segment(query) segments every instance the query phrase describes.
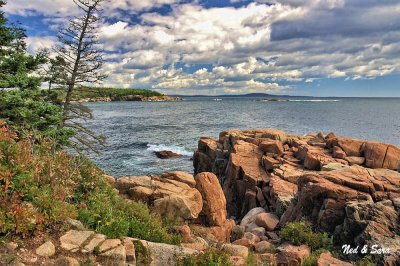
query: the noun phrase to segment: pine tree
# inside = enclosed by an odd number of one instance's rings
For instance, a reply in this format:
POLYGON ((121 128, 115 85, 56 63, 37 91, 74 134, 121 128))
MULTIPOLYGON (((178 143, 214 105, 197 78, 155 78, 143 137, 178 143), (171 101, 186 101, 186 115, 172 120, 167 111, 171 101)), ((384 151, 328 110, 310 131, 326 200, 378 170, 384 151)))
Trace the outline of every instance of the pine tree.
POLYGON ((80 152, 82 145, 96 152, 95 144, 104 144, 104 137, 99 136, 77 121, 82 120, 91 119, 92 115, 90 109, 79 103, 72 103, 73 91, 78 90, 85 89, 84 84, 93 84, 102 81, 106 76, 100 72, 102 66, 104 62, 102 55, 102 51, 98 48, 99 44, 98 39, 97 28, 101 13, 100 6, 103 0, 74 0, 74 2, 81 12, 81 15, 73 17, 69 22, 68 27, 60 31, 58 38, 60 44, 56 49, 57 55, 66 63, 63 67, 68 76, 66 84, 66 91, 63 106, 63 119, 59 128, 70 128, 76 131, 76 135, 72 140, 72 145, 80 152))
MULTIPOLYGON (((26 49, 25 37, 26 37, 24 29, 15 24, 10 26, 2 11, 0 11, 0 115, 0 119, 4 120, 16 130, 19 134, 29 135, 35 141, 39 141, 42 137, 53 138, 59 146, 68 144, 68 139, 75 133, 69 129, 60 129, 56 127, 62 122, 62 108, 56 94, 47 92, 40 89, 42 81, 42 77, 35 74, 40 67, 47 61, 44 53, 40 53, 34 56, 27 54, 26 49)), ((0 8, 6 4, 5 1, 0 0, 0 8)))
MULTIPOLYGON (((29 89, 35 89, 39 87, 41 83, 41 78, 30 74, 34 73, 46 61, 44 53, 40 53, 36 56, 26 55, 25 31, 16 24, 9 26, 7 20, 4 15, 4 12, 0 12, 0 87, 2 90, 14 88, 18 88, 22 90, 29 89)), ((0 1, 0 8, 5 5, 5 1, 0 1)))
POLYGON ((48 90, 50 90, 54 88, 54 86, 62 88, 67 85, 68 78, 68 74, 66 70, 66 66, 67 62, 61 57, 59 56, 54 57, 56 58, 50 58, 48 59, 49 65, 47 69, 45 71, 45 77, 44 81, 48 82, 48 90))

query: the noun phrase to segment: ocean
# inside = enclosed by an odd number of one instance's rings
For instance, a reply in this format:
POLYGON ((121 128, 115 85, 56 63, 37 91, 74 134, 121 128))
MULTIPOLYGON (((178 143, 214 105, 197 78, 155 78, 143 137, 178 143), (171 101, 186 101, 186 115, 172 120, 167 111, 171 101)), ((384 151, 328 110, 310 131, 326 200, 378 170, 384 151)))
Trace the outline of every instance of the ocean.
POLYGON ((101 155, 90 155, 94 162, 107 173, 116 177, 122 176, 145 175, 156 175, 166 171, 178 170, 193 172, 191 157, 196 149, 198 140, 201 136, 205 136, 218 138, 219 132, 229 129, 278 128, 294 134, 304 134, 321 131, 325 133, 334 132, 339 136, 365 139, 400 145, 400 98, 289 98, 289 101, 279 102, 260 101, 260 98, 239 98, 221 97, 222 100, 216 101, 211 98, 199 97, 190 97, 178 102, 108 102, 86 103, 92 110, 95 118, 87 122, 88 127, 107 138, 107 145, 100 149, 101 155), (156 157, 153 151, 168 150, 184 155, 180 158, 163 160, 156 157))

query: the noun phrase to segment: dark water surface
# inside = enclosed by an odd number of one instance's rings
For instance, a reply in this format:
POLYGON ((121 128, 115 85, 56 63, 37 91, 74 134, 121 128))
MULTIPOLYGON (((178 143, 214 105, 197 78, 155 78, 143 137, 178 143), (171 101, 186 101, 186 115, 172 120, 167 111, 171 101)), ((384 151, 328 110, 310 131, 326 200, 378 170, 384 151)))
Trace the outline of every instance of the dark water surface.
POLYGON ((95 119, 89 122, 89 127, 107 137, 107 146, 101 150, 102 154, 92 157, 96 164, 110 174, 116 176, 157 174, 169 170, 180 170, 192 172, 192 162, 190 158, 197 145, 198 139, 202 136, 218 137, 219 132, 228 129, 271 128, 279 128, 291 133, 300 134, 322 131, 326 133, 333 131, 338 135, 343 136, 373 140, 400 145, 400 98, 385 99, 346 98, 342 99, 295 99, 285 102, 265 102, 257 101, 253 98, 225 98, 221 101, 215 101, 210 98, 189 98, 179 102, 131 102, 87 103, 94 113, 95 119), (179 159, 163 160, 156 158, 153 152, 157 150, 171 150, 185 156, 179 159))

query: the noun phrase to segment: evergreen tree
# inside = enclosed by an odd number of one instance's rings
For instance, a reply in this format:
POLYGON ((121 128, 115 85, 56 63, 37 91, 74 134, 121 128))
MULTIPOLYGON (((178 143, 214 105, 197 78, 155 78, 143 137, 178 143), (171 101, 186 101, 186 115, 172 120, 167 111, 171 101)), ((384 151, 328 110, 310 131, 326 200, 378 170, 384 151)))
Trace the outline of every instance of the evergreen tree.
MULTIPOLYGON (((26 55, 25 31, 16 24, 9 26, 3 12, 0 12, 0 87, 2 90, 14 88, 18 88, 22 90, 35 88, 39 87, 42 81, 40 77, 30 75, 34 72, 37 71, 41 64, 45 63, 46 61, 44 53, 40 53, 36 56, 26 55)), ((0 1, 0 8, 5 5, 5 1, 0 1)))
POLYGON ((68 73, 66 70, 67 63, 62 57, 58 56, 54 57, 56 58, 49 58, 49 66, 47 70, 45 72, 45 77, 44 81, 48 82, 48 89, 50 90, 55 86, 58 88, 62 88, 66 86, 67 85, 68 77, 68 73))
POLYGON ((88 148, 96 152, 96 145, 104 143, 104 138, 97 135, 89 129, 84 126, 80 121, 93 118, 90 109, 79 103, 72 103, 73 92, 77 90, 81 90, 85 89, 85 84, 93 84, 101 81, 106 77, 100 71, 104 61, 102 56, 102 52, 99 48, 97 29, 101 12, 100 7, 103 0, 73 0, 81 14, 72 18, 66 28, 61 30, 58 37, 60 45, 56 49, 58 56, 66 63, 61 66, 68 77, 65 88, 66 91, 63 106, 63 119, 59 127, 62 128, 69 128, 74 130, 77 134, 71 140, 72 146, 79 151, 83 151, 82 147, 88 148))
MULTIPOLYGON (((10 26, 4 15, 4 12, 0 12, 0 115, 0 119, 4 120, 13 127, 21 134, 31 135, 36 142, 43 137, 47 137, 54 138, 58 144, 63 145, 68 144, 68 139, 75 134, 72 129, 60 129, 56 127, 62 122, 62 110, 61 103, 57 98, 57 93, 40 90, 40 86, 42 82, 42 77, 35 74, 42 65, 47 61, 44 53, 40 53, 34 56, 27 54, 25 39, 26 37, 24 29, 15 24, 10 26)), ((4 0, 0 0, 0 8, 6 4, 4 0)))

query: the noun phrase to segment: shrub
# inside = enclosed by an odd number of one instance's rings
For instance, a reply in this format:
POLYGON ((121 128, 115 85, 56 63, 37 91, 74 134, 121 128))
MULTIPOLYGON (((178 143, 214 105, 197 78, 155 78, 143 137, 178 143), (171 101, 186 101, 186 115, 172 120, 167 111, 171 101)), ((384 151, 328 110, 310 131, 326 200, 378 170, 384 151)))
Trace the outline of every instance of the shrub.
POLYGON ((249 252, 248 256, 246 260, 246 262, 247 266, 257 266, 257 259, 256 255, 252 252, 249 252))
POLYGON ((136 262, 137 265, 148 265, 151 263, 152 259, 151 260, 151 255, 148 249, 146 249, 140 241, 134 241, 135 250, 136 262))
POLYGON ((24 236, 32 234, 62 222, 67 218, 79 218, 86 226, 111 238, 118 238, 124 236, 130 236, 156 242, 179 243, 181 238, 173 231, 174 224, 165 225, 160 218, 152 214, 146 205, 132 201, 127 201, 119 197, 103 177, 103 173, 89 160, 83 157, 73 157, 62 151, 54 151, 52 142, 43 141, 39 144, 33 144, 27 139, 17 139, 16 134, 0 121, 0 235, 18 234, 24 236))
POLYGON ((164 227, 160 218, 151 214, 147 206, 142 203, 131 201, 126 201, 114 194, 111 188, 107 187, 99 187, 95 193, 90 193, 87 198, 82 201, 84 204, 78 212, 78 219, 91 228, 112 238, 119 238, 123 236, 129 236, 156 242, 174 243, 180 243, 178 236, 170 233, 166 227, 164 227))
POLYGON ((373 256, 369 255, 364 257, 363 258, 355 263, 355 266, 373 266, 377 265, 373 262, 372 257, 373 256))
POLYGON ((74 218, 76 214, 75 207, 66 200, 70 186, 67 182, 63 183, 58 182, 55 178, 66 172, 68 164, 58 163, 60 159, 66 155, 62 152, 57 155, 50 155, 49 148, 44 145, 39 149, 28 140, 18 140, 16 134, 12 131, 2 122, 0 122, 0 230, 0 234, 4 235, 11 234, 20 234, 25 236, 43 228, 52 223, 56 223, 62 221, 67 217, 74 218))
POLYGON ((323 252, 326 252, 326 250, 322 249, 320 249, 313 252, 312 253, 312 254, 304 259, 303 266, 317 266, 317 263, 318 259, 323 252))
POLYGON ((295 245, 299 245, 304 244, 308 245, 312 250, 324 249, 329 250, 333 249, 332 239, 325 233, 316 233, 312 231, 311 227, 302 222, 297 222, 293 223, 289 223, 280 231, 280 236, 283 241, 288 241, 295 245))
POLYGON ((176 244, 180 242, 178 235, 172 230, 172 226, 165 226, 160 218, 155 215, 151 214, 149 208, 143 203, 132 201, 127 201, 121 198, 115 193, 113 189, 104 179, 99 171, 87 160, 87 164, 81 168, 81 174, 82 178, 75 192, 74 201, 81 206, 78 212, 78 219, 90 228, 106 235, 111 238, 119 238, 123 236, 129 236, 155 242, 160 242, 176 244))
POLYGON ((218 250, 214 248, 209 248, 201 254, 188 256, 181 259, 180 264, 180 265, 185 266, 233 266, 234 264, 229 260, 230 255, 224 251, 218 250))

